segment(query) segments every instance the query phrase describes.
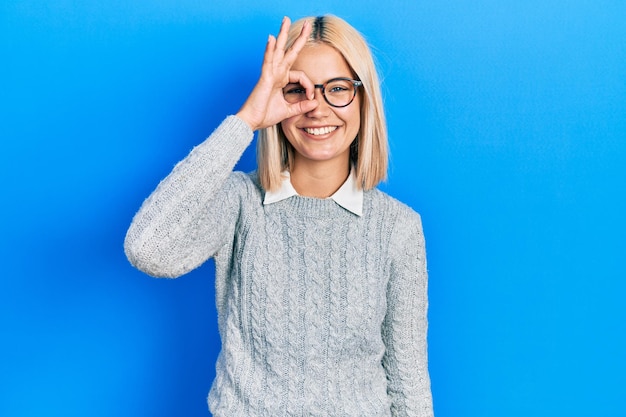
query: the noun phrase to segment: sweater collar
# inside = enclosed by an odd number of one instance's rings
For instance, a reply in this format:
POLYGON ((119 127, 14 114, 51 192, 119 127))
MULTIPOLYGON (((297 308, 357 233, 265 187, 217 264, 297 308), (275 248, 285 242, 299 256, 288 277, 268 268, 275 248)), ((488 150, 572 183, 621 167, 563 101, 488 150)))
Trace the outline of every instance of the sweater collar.
MULTIPOLYGON (((349 176, 339 189, 332 195, 329 198, 342 207, 358 216, 362 216, 363 208, 363 190, 357 186, 354 169, 352 168, 349 176)), ((294 196, 299 195, 293 186, 290 180, 290 175, 288 171, 285 171, 281 174, 283 179, 280 188, 274 191, 266 191, 263 204, 266 205, 278 202, 294 196)))

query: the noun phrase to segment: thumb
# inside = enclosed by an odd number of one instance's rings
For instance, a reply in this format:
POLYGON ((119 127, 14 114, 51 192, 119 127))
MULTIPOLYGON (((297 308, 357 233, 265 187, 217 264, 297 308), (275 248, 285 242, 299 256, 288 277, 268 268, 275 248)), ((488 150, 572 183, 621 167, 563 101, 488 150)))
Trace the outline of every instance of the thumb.
POLYGON ((290 112, 292 116, 303 114, 311 111, 316 108, 318 104, 317 100, 313 99, 314 100, 304 100, 290 105, 290 112))

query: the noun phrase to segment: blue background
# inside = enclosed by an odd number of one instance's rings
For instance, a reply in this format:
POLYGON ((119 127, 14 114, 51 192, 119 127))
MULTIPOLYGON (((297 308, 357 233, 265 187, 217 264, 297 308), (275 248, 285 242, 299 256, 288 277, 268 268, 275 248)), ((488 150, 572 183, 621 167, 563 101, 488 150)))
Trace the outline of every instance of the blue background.
MULTIPOLYGON (((283 15, 298 17, 330 12, 342 16, 365 34, 374 49, 382 75, 392 151, 390 179, 382 188, 422 213, 427 240, 430 277, 430 366, 437 417, 626 416, 626 312, 624 304, 626 269, 626 42, 626 3, 619 1, 453 0, 402 2, 357 0, 296 5, 291 0, 262 2, 169 0, 147 1, 4 1, 0 4, 0 171, 3 214, 0 219, 0 416, 208 416, 205 398, 212 380, 219 342, 213 303, 213 262, 178 280, 154 280, 129 266, 121 249, 125 231, 136 209, 171 167, 241 104, 256 81, 267 34, 276 32, 283 15)), ((248 150, 238 168, 254 169, 254 149, 248 150)))

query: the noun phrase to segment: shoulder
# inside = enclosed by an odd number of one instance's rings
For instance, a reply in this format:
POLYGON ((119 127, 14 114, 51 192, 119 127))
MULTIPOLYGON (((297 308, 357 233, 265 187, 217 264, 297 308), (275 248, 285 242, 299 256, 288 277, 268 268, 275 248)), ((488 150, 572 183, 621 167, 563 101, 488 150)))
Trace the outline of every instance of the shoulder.
POLYGON ((364 202, 369 215, 392 221, 395 225, 400 224, 413 228, 422 229, 421 216, 413 208, 382 191, 376 188, 364 192, 364 202))
POLYGON ((404 260, 415 257, 421 258, 425 249, 425 241, 422 224, 421 216, 413 208, 380 190, 373 189, 365 192, 364 199, 367 203, 368 215, 371 216, 372 220, 381 226, 388 238, 389 246, 389 254, 394 259, 404 260))
POLYGON ((255 187, 258 182, 256 179, 256 172, 247 173, 240 171, 234 171, 229 174, 229 176, 226 183, 230 184, 236 187, 255 187))
POLYGON ((246 173, 239 171, 232 171, 229 175, 224 185, 224 192, 238 195, 241 199, 258 202, 263 200, 264 192, 260 184, 256 171, 246 173))

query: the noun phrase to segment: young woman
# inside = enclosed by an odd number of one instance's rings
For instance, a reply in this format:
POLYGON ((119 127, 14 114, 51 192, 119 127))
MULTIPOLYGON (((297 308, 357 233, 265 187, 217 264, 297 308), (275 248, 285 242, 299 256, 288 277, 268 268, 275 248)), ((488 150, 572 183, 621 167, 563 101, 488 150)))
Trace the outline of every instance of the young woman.
POLYGON ((427 280, 424 242, 419 215, 374 187, 387 175, 387 136, 378 79, 369 48, 359 33, 344 21, 334 16, 301 19, 292 26, 286 17, 276 38, 269 36, 260 79, 237 115, 227 117, 209 138, 194 149, 153 192, 136 215, 126 236, 125 251, 131 263, 152 276, 175 277, 185 274, 213 256, 216 264, 216 298, 222 347, 208 400, 213 416, 433 416, 427 360, 427 280), (258 130, 258 172, 247 174, 231 171, 250 141, 258 130))

